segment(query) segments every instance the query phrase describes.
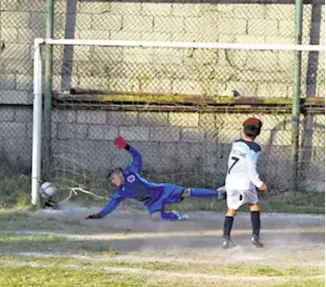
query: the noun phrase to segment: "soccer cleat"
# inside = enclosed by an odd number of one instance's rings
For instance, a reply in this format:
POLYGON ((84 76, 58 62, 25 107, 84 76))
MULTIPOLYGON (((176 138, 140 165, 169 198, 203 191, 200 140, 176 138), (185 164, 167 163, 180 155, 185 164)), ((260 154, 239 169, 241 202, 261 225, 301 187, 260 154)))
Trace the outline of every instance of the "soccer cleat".
POLYGON ((224 239, 222 244, 222 248, 225 249, 229 249, 230 248, 229 244, 229 240, 225 239, 224 239))
POLYGON ((182 214, 177 211, 173 210, 169 213, 176 215, 174 216, 177 216, 177 220, 180 221, 185 221, 189 219, 189 215, 185 214, 182 214))
POLYGON ((190 219, 188 218, 190 218, 188 214, 185 214, 181 215, 181 216, 179 220, 180 221, 185 221, 190 219))
POLYGON ((44 205, 44 209, 59 209, 58 204, 53 201, 47 201, 44 205))
POLYGON ((263 243, 260 242, 260 239, 258 235, 254 234, 253 234, 251 238, 251 241, 253 245, 259 248, 262 248, 264 246, 263 243))
POLYGON ((224 249, 228 249, 232 247, 236 247, 235 246, 234 242, 230 239, 223 238, 222 248, 224 249), (232 246, 229 245, 231 244, 232 246))

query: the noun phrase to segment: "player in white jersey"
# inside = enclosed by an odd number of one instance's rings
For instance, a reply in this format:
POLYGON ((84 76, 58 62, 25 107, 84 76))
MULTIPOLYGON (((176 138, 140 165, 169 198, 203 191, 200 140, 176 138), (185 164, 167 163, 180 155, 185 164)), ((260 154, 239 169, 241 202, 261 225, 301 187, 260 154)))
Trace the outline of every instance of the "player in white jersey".
POLYGON ((267 190, 267 186, 262 182, 256 169, 256 164, 260 155, 261 149, 259 145, 253 141, 260 134, 262 123, 258 118, 248 118, 243 124, 244 137, 235 141, 233 144, 228 161, 228 168, 225 186, 227 194, 227 205, 228 209, 225 217, 223 239, 223 248, 227 249, 231 240, 231 232, 234 219, 238 209, 244 204, 248 204, 251 212, 252 232, 251 242, 258 247, 263 247, 259 237, 261 221, 260 220, 260 209, 258 203, 259 200, 256 188, 263 192, 267 190))

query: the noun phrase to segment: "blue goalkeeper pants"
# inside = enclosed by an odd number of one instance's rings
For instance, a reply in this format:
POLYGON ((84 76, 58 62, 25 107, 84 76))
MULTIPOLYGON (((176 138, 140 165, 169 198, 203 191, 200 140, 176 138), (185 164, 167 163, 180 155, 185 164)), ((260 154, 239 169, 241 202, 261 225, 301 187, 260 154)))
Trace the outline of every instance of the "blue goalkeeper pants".
MULTIPOLYGON (((165 204, 178 203, 182 201, 182 195, 185 190, 185 187, 171 184, 163 184, 164 188, 163 188, 162 192, 158 193, 156 197, 152 201, 147 204, 148 213, 152 214, 159 211, 163 212, 165 209, 165 204)), ((189 197, 217 197, 218 195, 217 190, 201 188, 190 188, 189 197)))

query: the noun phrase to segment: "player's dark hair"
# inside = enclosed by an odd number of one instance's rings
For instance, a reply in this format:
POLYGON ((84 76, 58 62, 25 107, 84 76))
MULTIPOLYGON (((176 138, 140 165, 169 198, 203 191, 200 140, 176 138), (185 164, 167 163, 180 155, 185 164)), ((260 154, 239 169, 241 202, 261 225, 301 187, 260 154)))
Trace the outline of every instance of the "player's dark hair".
POLYGON ((107 178, 109 179, 113 174, 122 173, 123 173, 123 169, 120 167, 118 168, 116 168, 110 171, 108 174, 107 178))
POLYGON ((244 134, 249 137, 256 138, 260 133, 262 125, 262 123, 259 119, 255 118, 248 118, 243 124, 243 128, 244 134))

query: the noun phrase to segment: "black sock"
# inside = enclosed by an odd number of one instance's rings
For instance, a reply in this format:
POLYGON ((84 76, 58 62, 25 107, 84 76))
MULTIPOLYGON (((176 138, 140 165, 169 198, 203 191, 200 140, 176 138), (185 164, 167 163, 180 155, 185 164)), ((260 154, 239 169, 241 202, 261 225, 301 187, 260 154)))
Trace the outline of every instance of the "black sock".
POLYGON ((261 224, 260 217, 260 211, 252 211, 251 214, 251 218, 253 233, 254 234, 258 236, 259 236, 261 224))
POLYGON ((230 236, 233 224, 234 217, 232 216, 225 216, 224 228, 223 237, 228 240, 230 240, 230 236))

